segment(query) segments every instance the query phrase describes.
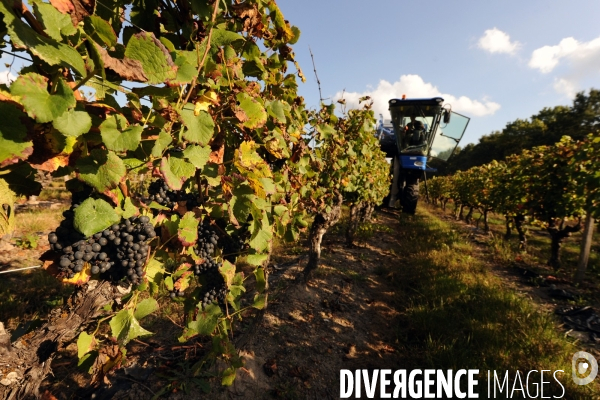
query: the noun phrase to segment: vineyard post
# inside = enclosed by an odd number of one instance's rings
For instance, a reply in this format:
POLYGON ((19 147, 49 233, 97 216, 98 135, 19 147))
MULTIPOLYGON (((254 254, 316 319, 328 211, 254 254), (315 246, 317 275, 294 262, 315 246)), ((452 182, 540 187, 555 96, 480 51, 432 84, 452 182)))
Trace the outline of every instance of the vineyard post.
POLYGON ((577 269, 574 276, 574 283, 580 283, 583 281, 589 258, 591 247, 593 235, 594 228, 594 224, 595 220, 591 212, 588 212, 586 217, 579 258, 578 262, 577 269))

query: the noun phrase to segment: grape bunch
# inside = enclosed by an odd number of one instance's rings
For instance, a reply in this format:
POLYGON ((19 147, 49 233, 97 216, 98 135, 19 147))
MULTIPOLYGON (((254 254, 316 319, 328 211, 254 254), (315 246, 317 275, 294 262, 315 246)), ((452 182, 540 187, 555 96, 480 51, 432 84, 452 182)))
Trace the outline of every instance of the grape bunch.
POLYGON ((150 248, 148 242, 156 236, 153 226, 147 216, 129 218, 87 238, 75 231, 73 225, 74 207, 63 213, 64 219, 56 231, 49 234, 48 239, 52 250, 60 254, 59 269, 66 274, 68 278, 72 278, 74 274, 82 271, 86 262, 91 265, 91 271, 92 275, 103 274, 103 278, 119 282, 125 276, 129 282, 135 285, 139 284, 143 275, 143 270, 150 248))
POLYGON ((196 195, 182 191, 172 191, 163 179, 157 179, 151 183, 148 189, 148 197, 143 199, 146 202, 154 201, 160 205, 168 208, 172 210, 178 202, 185 201, 187 209, 191 209, 200 205, 196 195))
MULTIPOLYGON (((227 287, 224 279, 220 273, 219 269, 224 263, 218 262, 214 257, 218 245, 219 237, 207 222, 203 222, 198 228, 198 237, 197 244, 194 250, 197 255, 202 258, 202 263, 194 265, 194 273, 202 283, 200 295, 201 307, 204 308, 209 304, 216 302, 222 304, 224 303, 227 292, 227 287)), ((180 296, 180 293, 171 292, 171 297, 180 296)))
POLYGON ((203 259, 202 264, 198 264, 194 266, 194 271, 195 275, 199 275, 211 269, 217 269, 223 264, 220 262, 218 263, 213 257, 215 252, 219 237, 206 223, 204 223, 198 227, 198 238, 196 247, 194 250, 196 254, 203 259))
POLYGON ((105 230, 102 234, 106 236, 107 232, 109 240, 114 237, 113 242, 117 260, 124 271, 127 278, 132 284, 136 285, 140 283, 144 272, 143 268, 150 250, 149 241, 156 236, 153 225, 149 223, 149 219, 146 215, 138 218, 133 217, 125 220, 120 224, 115 224, 109 229, 105 230))
POLYGON ((224 303, 228 292, 225 281, 218 269, 213 268, 205 272, 203 275, 205 281, 203 285, 200 293, 201 305, 203 309, 208 305, 216 302, 222 304, 224 303))

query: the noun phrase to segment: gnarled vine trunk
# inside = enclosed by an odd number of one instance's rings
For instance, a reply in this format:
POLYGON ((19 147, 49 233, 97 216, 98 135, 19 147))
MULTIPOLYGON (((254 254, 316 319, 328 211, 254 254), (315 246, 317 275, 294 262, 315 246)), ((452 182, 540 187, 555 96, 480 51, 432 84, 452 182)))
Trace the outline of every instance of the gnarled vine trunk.
POLYGON ((305 281, 309 280, 313 271, 317 269, 320 259, 322 238, 323 236, 329 228, 339 221, 341 214, 341 208, 343 200, 342 194, 337 194, 329 213, 321 212, 316 214, 312 225, 309 232, 309 256, 307 264, 304 269, 304 277, 305 281))
POLYGON ((572 226, 567 225, 565 226, 557 226, 554 220, 551 221, 547 229, 550 235, 551 239, 551 255, 549 260, 547 264, 556 270, 557 270, 561 267, 560 256, 560 252, 564 239, 568 237, 573 233, 582 229, 581 218, 576 225, 572 226))
POLYGON ((527 247, 527 239, 526 234, 527 232, 525 226, 524 228, 525 216, 521 214, 519 214, 514 217, 515 227, 518 233, 519 239, 519 249, 522 251, 526 251, 527 247))
POLYGON ((109 282, 103 282, 96 285, 88 285, 78 290, 70 297, 69 304, 62 309, 55 310, 50 314, 48 322, 38 329, 10 344, 10 336, 4 331, 0 323, 0 400, 40 398, 39 388, 44 379, 51 373, 51 363, 57 352, 79 335, 81 329, 91 322, 99 315, 102 307, 124 294, 109 282), (2 371, 8 371, 3 376, 2 371))
POLYGON ((350 214, 348 226, 346 233, 346 244, 349 246, 353 246, 356 233, 360 224, 370 220, 372 217, 373 207, 372 203, 361 202, 353 204, 350 208, 350 214))
POLYGON ((513 217, 508 215, 505 215, 505 225, 506 231, 504 236, 505 240, 508 240, 512 235, 512 229, 513 217))

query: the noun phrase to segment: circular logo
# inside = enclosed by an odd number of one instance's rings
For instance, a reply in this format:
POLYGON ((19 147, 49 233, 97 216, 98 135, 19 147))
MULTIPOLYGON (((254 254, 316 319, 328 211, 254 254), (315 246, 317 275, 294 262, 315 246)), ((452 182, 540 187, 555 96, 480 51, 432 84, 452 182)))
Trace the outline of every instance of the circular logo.
POLYGON ((598 364, 596 359, 591 354, 584 351, 579 351, 573 355, 572 362, 572 377, 575 384, 580 385, 586 385, 593 381, 596 377, 598 373, 598 364), (582 378, 577 375, 585 375, 590 374, 583 378, 582 378))

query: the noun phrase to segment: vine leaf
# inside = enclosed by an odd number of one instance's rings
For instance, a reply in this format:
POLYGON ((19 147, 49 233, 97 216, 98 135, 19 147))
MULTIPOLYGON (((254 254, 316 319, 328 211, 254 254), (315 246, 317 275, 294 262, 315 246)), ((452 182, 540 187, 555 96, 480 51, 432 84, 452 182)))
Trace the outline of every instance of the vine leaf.
POLYGON ((52 5, 37 0, 32 2, 34 12, 36 19, 42 23, 45 29, 44 30, 51 38, 62 42, 62 35, 69 36, 76 34, 78 32, 73 25, 71 19, 68 14, 63 13, 58 10, 52 5))
POLYGON ((90 15, 84 19, 84 31, 89 35, 97 42, 108 47, 108 48, 116 46, 117 42, 117 37, 111 25, 106 21, 99 17, 95 15, 90 15))
POLYGON ((193 143, 204 145, 208 144, 213 135, 215 126, 212 117, 205 111, 199 111, 196 116, 194 110, 188 109, 183 109, 180 113, 181 120, 186 127, 187 128, 183 134, 184 138, 193 143))
POLYGON ((277 100, 267 103, 267 110, 268 114, 277 120, 277 122, 284 124, 286 123, 286 118, 285 111, 289 112, 290 106, 286 103, 279 100, 277 100))
POLYGON ((133 203, 130 197, 126 197, 124 201, 122 217, 126 219, 139 215, 139 209, 133 203))
POLYGON ((106 49, 96 44, 93 45, 99 54, 102 62, 105 67, 111 69, 121 77, 126 80, 141 82, 147 82, 148 78, 144 72, 142 65, 140 61, 125 57, 122 59, 116 58, 109 55, 106 49))
POLYGON ((150 32, 140 32, 132 36, 127 43, 125 51, 125 56, 131 59, 140 61, 145 75, 148 77, 148 83, 153 84, 162 83, 176 77, 177 68, 173 61, 167 48, 150 32))
POLYGON ((72 109, 67 111, 53 121, 53 127, 66 136, 73 137, 77 137, 89 131, 92 126, 92 120, 88 113, 83 111, 76 111, 72 109))
POLYGON ((123 309, 112 318, 109 323, 111 329, 112 335, 119 343, 123 345, 136 338, 142 336, 152 335, 152 333, 141 327, 132 310, 128 309, 123 309))
POLYGON ((208 161, 210 157, 211 149, 209 146, 204 147, 195 145, 189 145, 183 152, 184 157, 193 164, 196 168, 201 169, 205 166, 208 161))
POLYGON ((139 303, 136 308, 134 315, 135 319, 140 320, 156 311, 159 307, 158 302, 153 298, 146 298, 139 303))
POLYGON ((244 40, 243 36, 235 32, 230 31, 221 29, 213 29, 211 39, 211 45, 218 47, 228 45, 238 40, 244 40))
POLYGON ((256 288, 257 292, 262 293, 263 293, 266 287, 266 281, 264 268, 260 267, 262 268, 257 268, 254 272, 254 273, 256 280, 256 288))
POLYGON ((144 127, 139 126, 129 126, 125 117, 119 114, 112 114, 99 127, 103 141, 107 149, 117 152, 132 151, 136 150, 141 141, 141 135, 144 127))
POLYGON ((236 117, 239 119, 243 126, 250 129, 254 129, 262 127, 266 123, 267 117, 267 113, 262 105, 255 99, 246 93, 242 92, 236 96, 239 105, 235 112, 236 117))
POLYGON ((181 219, 179 223, 178 234, 178 238, 182 245, 186 247, 193 246, 196 242, 198 238, 198 220, 192 211, 186 213, 181 219))
POLYGON ((162 129, 159 134, 157 139, 155 140, 151 155, 155 157, 161 157, 163 152, 172 141, 173 139, 169 133, 162 129))
POLYGON ((75 285, 82 285, 86 283, 90 280, 91 276, 91 265, 86 262, 83 267, 81 271, 76 273, 70 278, 65 278, 61 280, 64 283, 75 285))
POLYGON ((21 97, 21 101, 28 115, 40 123, 44 123, 52 121, 77 104, 72 90, 63 79, 57 79, 55 95, 48 92, 48 79, 36 73, 28 73, 20 76, 11 86, 11 94, 21 97))
POLYGON ((207 305, 202 311, 198 306, 198 313, 196 319, 189 322, 183 334, 179 339, 180 342, 185 342, 190 338, 197 335, 210 335, 216 327, 218 323, 218 318, 223 314, 219 306, 214 304, 207 305))
POLYGON ((224 260, 223 264, 219 269, 220 274, 222 275, 225 281, 228 288, 233 284, 233 279, 234 281, 236 267, 233 264, 226 260, 224 260))
POLYGON ((59 42, 51 38, 47 38, 38 34, 21 20, 15 16, 13 12, 6 7, 4 2, 0 2, 0 15, 2 15, 14 48, 27 50, 50 65, 57 65, 73 69, 82 76, 86 76, 86 71, 85 64, 80 54, 74 48, 59 42))
MULTIPOLYGON (((43 186, 39 182, 35 181, 37 171, 29 164, 25 162, 19 162, 21 163, 11 165, 8 174, 1 176, 8 184, 11 190, 18 196, 24 196, 39 195, 43 186)), ((1 145, 0 149, 2 149, 1 145)))
POLYGON ((80 333, 77 341, 78 357, 80 359, 86 354, 92 350, 93 350, 97 343, 94 335, 90 335, 84 331, 80 333))
POLYGON ((28 158, 33 153, 33 142, 26 140, 27 133, 26 128, 20 121, 21 117, 25 117, 25 114, 14 105, 6 102, 0 102, 0 120, 3 122, 0 125, 0 167, 16 163, 20 160, 28 158))
POLYGON ((167 185, 174 190, 180 190, 182 187, 184 182, 195 173, 195 169, 194 165, 177 155, 168 155, 167 157, 163 157, 161 161, 160 170, 167 185))
POLYGON ((95 233, 103 230, 120 221, 120 217, 112 207, 105 201, 101 199, 96 199, 88 198, 75 209, 74 224, 75 229, 87 237, 95 233))
POLYGON ((79 170, 79 179, 94 187, 98 192, 102 193, 117 186, 126 173, 126 168, 122 160, 114 153, 109 151, 98 149, 91 150, 90 156, 79 159, 76 164, 79 170))

